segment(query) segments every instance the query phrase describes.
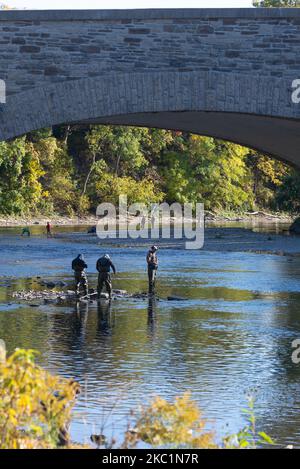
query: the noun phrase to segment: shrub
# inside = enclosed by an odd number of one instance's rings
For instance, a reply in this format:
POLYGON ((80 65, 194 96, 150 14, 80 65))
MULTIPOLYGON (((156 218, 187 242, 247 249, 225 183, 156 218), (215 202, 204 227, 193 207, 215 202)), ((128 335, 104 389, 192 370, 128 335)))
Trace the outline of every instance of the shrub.
MULTIPOLYGON (((140 440, 151 445, 153 447, 161 446, 165 448, 169 447, 176 448, 217 448, 213 433, 205 430, 206 422, 203 418, 200 411, 195 402, 191 400, 189 393, 185 393, 182 397, 177 397, 173 403, 170 403, 158 396, 149 406, 142 409, 141 414, 136 423, 136 441, 140 440)), ((128 431, 126 435, 125 446, 131 446, 135 444, 132 431, 128 431)))
MULTIPOLYGON (((6 360, 4 343, 0 339, 0 449, 33 449, 65 447, 74 448, 91 448, 89 447, 70 444, 68 429, 71 418, 71 414, 76 395, 79 391, 79 385, 72 380, 54 376, 36 364, 34 360, 35 354, 34 350, 26 350, 18 349, 6 360)), ((247 417, 247 425, 237 434, 226 436, 221 444, 217 444, 213 432, 206 430, 206 423, 196 403, 192 401, 189 392, 170 403, 159 397, 155 399, 147 406, 143 407, 134 422, 133 428, 129 427, 126 433, 122 448, 135 448, 140 441, 153 447, 174 448, 197 448, 201 449, 214 448, 236 449, 249 448, 253 449, 266 444, 270 445, 274 444, 272 440, 266 433, 257 430, 257 426, 254 410, 255 401, 252 395, 248 397, 248 408, 244 410, 247 417)), ((91 439, 100 446, 111 448, 116 444, 115 440, 108 441, 105 435, 92 435, 91 439)))
POLYGON ((2 360, 0 364, 0 449, 54 448, 67 443, 69 439, 68 430, 72 409, 78 386, 75 382, 52 375, 34 362, 35 351, 18 349, 6 360, 2 360))

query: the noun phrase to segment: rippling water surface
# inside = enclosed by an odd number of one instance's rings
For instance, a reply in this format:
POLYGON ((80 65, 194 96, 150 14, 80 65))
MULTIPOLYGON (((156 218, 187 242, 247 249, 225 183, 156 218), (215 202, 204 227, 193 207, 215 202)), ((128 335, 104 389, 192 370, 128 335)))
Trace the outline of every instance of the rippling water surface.
MULTIPOLYGON (((130 412, 156 395, 171 398, 189 389, 219 436, 240 429, 246 421, 242 410, 246 404, 246 394, 255 390, 257 398, 256 412, 263 429, 281 444, 292 443, 300 446, 300 366, 291 362, 292 340, 300 337, 300 258, 238 252, 216 252, 163 249, 159 253, 158 301, 131 300, 127 299, 113 301, 110 307, 106 302, 64 307, 45 305, 34 307, 17 303, 11 297, 12 290, 40 288, 37 277, 62 279, 72 286, 70 263, 78 252, 84 252, 90 272, 95 272, 95 261, 103 249, 95 243, 64 238, 47 240, 38 234, 28 239, 20 238, 14 229, 1 229, 0 234, 0 337, 5 340, 9 351, 17 347, 29 347, 41 351, 39 361, 50 370, 77 379, 82 385, 83 391, 77 402, 72 428, 73 440, 88 441, 90 434, 98 431, 105 423, 105 432, 120 437, 130 412), (186 298, 181 301, 166 301, 171 294, 186 298)), ((124 248, 116 246, 108 249, 119 271, 113 286, 133 292, 146 290, 145 249, 140 247, 124 248)), ((96 273, 89 276, 91 285, 96 285, 96 273)))

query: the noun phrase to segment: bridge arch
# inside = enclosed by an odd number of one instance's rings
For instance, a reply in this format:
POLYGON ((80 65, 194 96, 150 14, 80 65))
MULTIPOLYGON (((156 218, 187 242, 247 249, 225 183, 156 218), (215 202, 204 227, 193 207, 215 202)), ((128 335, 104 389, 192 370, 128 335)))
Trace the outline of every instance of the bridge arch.
POLYGON ((299 120, 290 118, 290 107, 281 103, 288 103, 289 86, 282 87, 282 80, 277 79, 281 86, 282 94, 278 94, 279 85, 274 78, 271 88, 268 78, 253 76, 245 74, 232 74, 217 72, 168 72, 142 72, 111 74, 101 77, 67 81, 38 87, 9 97, 9 106, 2 106, 0 113, 1 140, 9 139, 40 128, 67 123, 93 123, 146 126, 180 130, 214 137, 238 143, 271 155, 296 166, 300 166, 300 125, 299 120), (278 117, 278 107, 280 107, 280 117, 278 117))
POLYGON ((0 140, 9 139, 35 129, 63 123, 92 122, 140 125, 179 129, 229 140, 254 148, 300 167, 300 104, 292 101, 293 82, 300 81, 299 49, 300 39, 300 9, 212 9, 102 10, 0 11, 0 81, 4 83, 7 95, 5 104, 0 98, 0 140))

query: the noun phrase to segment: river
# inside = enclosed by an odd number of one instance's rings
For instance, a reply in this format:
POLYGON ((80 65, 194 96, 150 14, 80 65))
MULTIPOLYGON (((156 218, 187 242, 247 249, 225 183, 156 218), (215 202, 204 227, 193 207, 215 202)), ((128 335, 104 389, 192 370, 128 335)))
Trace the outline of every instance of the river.
MULTIPOLYGON (((101 305, 83 303, 69 307, 46 305, 35 307, 11 299, 14 290, 41 288, 38 278, 61 280, 67 283, 66 288, 72 288, 73 280, 70 266, 71 260, 82 251, 89 266, 90 287, 96 285, 95 263, 100 254, 108 250, 117 268, 114 287, 134 292, 146 290, 145 247, 136 245, 128 247, 117 244, 105 247, 84 235, 86 227, 57 228, 58 238, 46 239, 39 226, 33 228, 31 238, 20 238, 20 228, 0 228, 0 338, 4 339, 10 353, 15 347, 34 348, 40 352, 39 362, 53 372, 78 380, 83 388, 77 401, 71 428, 72 440, 79 442, 89 442, 90 433, 98 433, 104 425, 104 434, 120 439, 131 412, 157 395, 170 399, 189 390, 209 421, 208 425, 216 430, 217 438, 241 429, 245 423, 244 409, 248 392, 256 395, 255 411, 260 429, 271 435, 279 445, 292 444, 300 447, 300 365, 291 363, 292 341, 300 337, 300 257, 282 256, 232 250, 209 250, 191 251, 166 247, 159 252, 160 265, 157 289, 159 301, 121 299, 113 301, 110 308, 104 301, 101 305), (182 301, 167 301, 169 295, 184 297, 182 301)), ((274 232, 274 226, 270 225, 265 231, 274 232)))

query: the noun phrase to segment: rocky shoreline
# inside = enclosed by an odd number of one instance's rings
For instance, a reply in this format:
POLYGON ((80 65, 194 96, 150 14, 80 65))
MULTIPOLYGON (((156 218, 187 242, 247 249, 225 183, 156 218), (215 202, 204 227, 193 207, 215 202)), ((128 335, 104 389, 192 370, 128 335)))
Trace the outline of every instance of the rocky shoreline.
MULTIPOLYGON (((98 219, 94 216, 85 216, 81 217, 77 216, 71 217, 54 215, 30 217, 14 217, 10 216, 8 217, 0 215, 0 227, 29 226, 39 225, 41 226, 46 225, 48 221, 54 226, 69 226, 76 225, 91 226, 96 225, 98 219)), ((232 214, 228 215, 215 213, 207 211, 205 213, 205 218, 206 222, 217 223, 236 222, 259 221, 263 223, 273 222, 276 221, 284 223, 292 223, 293 217, 290 215, 282 213, 269 213, 261 211, 251 212, 247 212, 240 214, 232 214)), ((128 219, 132 219, 132 216, 128 216, 128 219)), ((174 221, 173 217, 170 218, 174 221)))
MULTIPOLYGON (((99 299, 96 290, 91 289, 88 296, 78 297, 73 290, 60 291, 52 290, 22 290, 13 292, 11 297, 15 300, 28 302, 29 306, 37 307, 43 304, 64 305, 76 302, 82 302, 91 303, 103 300, 109 300, 109 294, 104 292, 101 294, 99 299), (35 303, 31 302, 35 301, 35 303)), ((129 293, 125 290, 113 289, 112 294, 112 300, 124 299, 147 300, 151 295, 145 292, 129 293)), ((165 299, 168 301, 183 301, 187 299, 185 298, 174 296, 169 296, 165 299)), ((156 302, 160 300, 158 297, 155 297, 156 302)))
POLYGON ((48 221, 55 226, 63 226, 82 225, 87 226, 96 224, 97 218, 93 216, 81 217, 50 216, 48 217, 5 217, 0 215, 0 226, 2 227, 35 226, 33 225, 42 226, 46 226, 48 221))

